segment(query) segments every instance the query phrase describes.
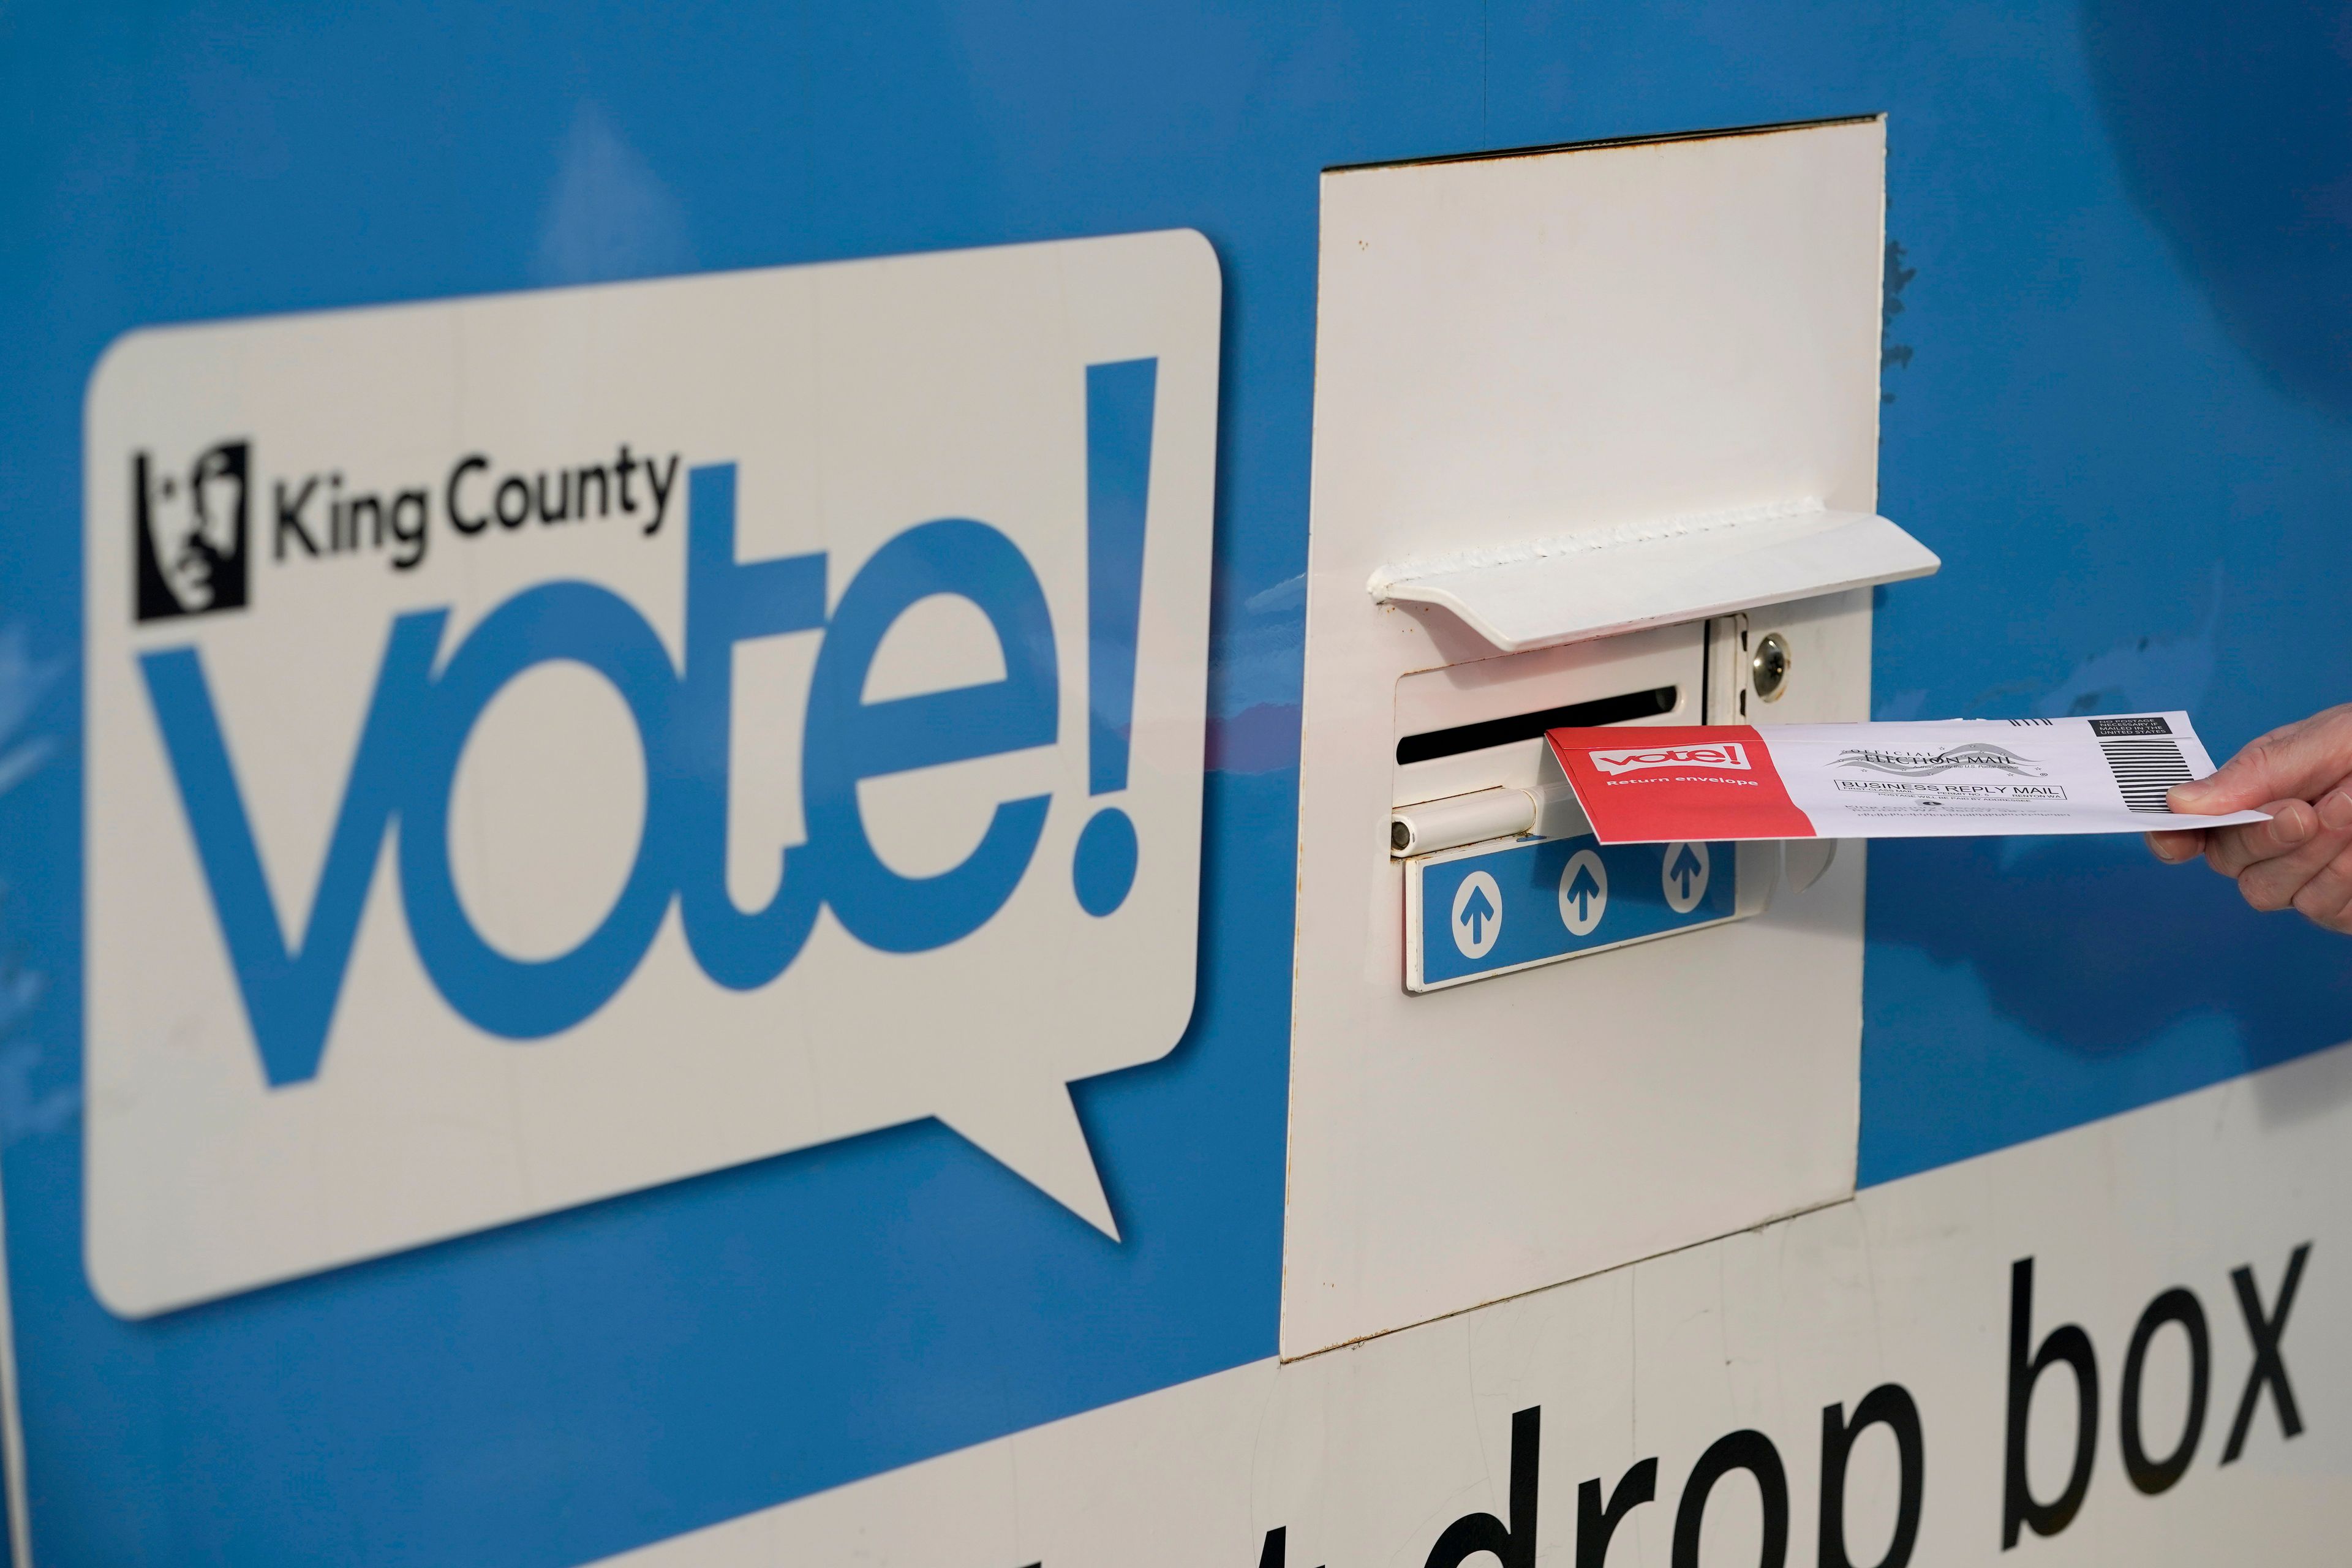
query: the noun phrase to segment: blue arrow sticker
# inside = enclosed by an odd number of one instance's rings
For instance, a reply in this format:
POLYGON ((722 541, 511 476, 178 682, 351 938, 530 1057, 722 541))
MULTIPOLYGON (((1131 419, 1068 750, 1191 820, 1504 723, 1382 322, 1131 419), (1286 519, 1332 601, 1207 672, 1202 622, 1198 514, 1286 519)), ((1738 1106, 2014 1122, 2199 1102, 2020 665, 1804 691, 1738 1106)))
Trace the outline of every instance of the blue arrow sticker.
POLYGON ((1602 846, 1589 835, 1561 839, 1523 839, 1490 850, 1422 861, 1414 875, 1420 916, 1419 973, 1407 976, 1414 988, 1444 984, 1729 919, 1737 909, 1737 848, 1732 843, 1602 846))

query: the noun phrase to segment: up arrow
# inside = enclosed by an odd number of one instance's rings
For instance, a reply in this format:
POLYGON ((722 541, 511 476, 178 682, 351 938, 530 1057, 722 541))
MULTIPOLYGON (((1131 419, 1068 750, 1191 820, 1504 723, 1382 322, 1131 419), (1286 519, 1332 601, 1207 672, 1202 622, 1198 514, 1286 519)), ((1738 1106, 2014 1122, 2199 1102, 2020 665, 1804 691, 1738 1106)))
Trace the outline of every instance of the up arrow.
POLYGON ((1577 918, 1580 922, 1589 920, 1591 916, 1589 906, 1591 900, 1602 896, 1600 886, 1593 877, 1589 866, 1580 866, 1568 889, 1566 897, 1577 904, 1577 918))
POLYGON ((1666 876, 1681 883, 1680 897, 1686 900, 1691 898, 1693 879, 1702 875, 1704 868, 1689 845, 1685 843, 1681 846, 1672 864, 1667 868, 1666 876))
POLYGON ((1483 923, 1496 917, 1496 910, 1482 888, 1474 886, 1461 911, 1462 917, 1470 926, 1470 942, 1475 945, 1483 940, 1483 923))

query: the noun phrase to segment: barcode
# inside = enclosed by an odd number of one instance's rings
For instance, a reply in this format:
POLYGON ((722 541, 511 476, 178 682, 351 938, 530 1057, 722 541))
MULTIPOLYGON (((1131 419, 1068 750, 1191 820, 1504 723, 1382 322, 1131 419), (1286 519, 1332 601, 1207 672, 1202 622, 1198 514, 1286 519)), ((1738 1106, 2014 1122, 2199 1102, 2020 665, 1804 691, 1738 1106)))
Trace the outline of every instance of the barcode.
POLYGON ((2026 727, 2051 727, 2055 721, 2046 718, 2030 718, 2028 719, 2012 719, 2005 721, 2014 726, 2026 727))
POLYGON ((2128 808, 2134 812, 2167 813, 2167 793, 2171 786, 2190 782, 2192 775, 2177 740, 2167 736, 2104 740, 2098 742, 2128 808))

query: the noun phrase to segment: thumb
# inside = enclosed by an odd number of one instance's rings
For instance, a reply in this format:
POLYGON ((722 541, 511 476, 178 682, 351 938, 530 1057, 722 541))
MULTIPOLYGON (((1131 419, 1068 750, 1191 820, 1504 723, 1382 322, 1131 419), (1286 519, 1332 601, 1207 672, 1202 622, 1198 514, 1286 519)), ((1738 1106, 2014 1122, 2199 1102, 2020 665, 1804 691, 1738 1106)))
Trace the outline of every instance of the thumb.
POLYGON ((2172 787, 2167 802, 2175 812, 2221 814, 2256 807, 2273 801, 2314 798, 2352 770, 2352 710, 2338 709, 2256 739, 2209 777, 2172 787))

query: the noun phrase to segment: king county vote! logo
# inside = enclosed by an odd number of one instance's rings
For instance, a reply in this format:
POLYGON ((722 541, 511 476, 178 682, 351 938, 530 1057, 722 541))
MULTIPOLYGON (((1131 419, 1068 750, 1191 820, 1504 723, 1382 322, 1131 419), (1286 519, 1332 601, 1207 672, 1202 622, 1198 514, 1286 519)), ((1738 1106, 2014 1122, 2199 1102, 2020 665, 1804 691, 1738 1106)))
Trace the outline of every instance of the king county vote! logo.
POLYGON ((131 1316, 923 1116, 938 1116, 1102 1232, 1118 1231, 1064 1085, 1172 1049, 1192 1014, 1197 921, 1219 304, 1215 258, 1197 234, 1176 232, 142 332, 110 350, 89 395, 89 581, 134 584, 134 613, 90 616, 89 1264, 103 1300, 131 1316), (177 389, 233 384, 240 435, 224 442, 177 389))

